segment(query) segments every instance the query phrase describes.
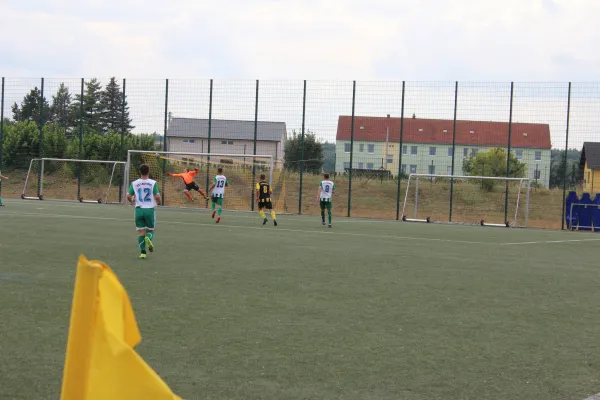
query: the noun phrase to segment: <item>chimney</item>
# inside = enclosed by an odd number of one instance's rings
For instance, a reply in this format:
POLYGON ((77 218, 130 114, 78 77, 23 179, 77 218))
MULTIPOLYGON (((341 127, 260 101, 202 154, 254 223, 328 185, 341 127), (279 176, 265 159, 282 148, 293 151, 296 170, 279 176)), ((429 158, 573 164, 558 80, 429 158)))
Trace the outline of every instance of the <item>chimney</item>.
POLYGON ((417 114, 413 113, 412 119, 416 119, 416 115, 417 114))

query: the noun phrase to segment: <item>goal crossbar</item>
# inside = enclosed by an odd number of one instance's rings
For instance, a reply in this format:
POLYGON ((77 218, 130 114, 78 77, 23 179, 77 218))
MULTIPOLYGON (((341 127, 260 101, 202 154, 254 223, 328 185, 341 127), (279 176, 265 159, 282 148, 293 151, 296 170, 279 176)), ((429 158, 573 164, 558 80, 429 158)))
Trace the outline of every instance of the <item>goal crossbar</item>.
MULTIPOLYGON (((21 199, 28 200, 44 200, 44 181, 45 163, 54 161, 59 162, 71 162, 83 164, 112 164, 107 190, 105 195, 101 198, 92 200, 86 199, 78 195, 77 201, 84 203, 102 203, 109 204, 108 200, 116 168, 119 165, 127 166, 124 161, 100 160, 65 159, 61 158, 41 157, 43 158, 33 158, 30 162, 23 189, 21 196, 21 199), (38 181, 37 196, 27 196, 26 192, 33 166, 35 162, 40 162, 40 169, 38 172, 38 181)), ((57 200, 65 200, 63 199, 54 199, 57 200)))
MULTIPOLYGON (((493 223, 485 222, 482 218, 479 224, 483 226, 495 226, 502 227, 517 226, 517 221, 521 198, 521 193, 526 183, 525 216, 524 226, 526 227, 528 223, 528 219, 530 195, 530 190, 531 186, 529 178, 505 177, 477 176, 451 175, 423 174, 415 173, 411 173, 408 178, 407 183, 402 212, 402 221, 411 222, 424 222, 428 223, 433 222, 429 216, 424 219, 416 218, 419 198, 419 182, 420 178, 427 178, 432 180, 437 179, 449 179, 453 182, 467 180, 488 180, 504 182, 508 185, 508 182, 519 182, 514 217, 512 223, 508 221, 503 221, 503 223, 493 223), (406 212, 411 180, 415 180, 414 218, 408 218, 406 212)), ((446 222, 451 223, 451 221, 446 222)))

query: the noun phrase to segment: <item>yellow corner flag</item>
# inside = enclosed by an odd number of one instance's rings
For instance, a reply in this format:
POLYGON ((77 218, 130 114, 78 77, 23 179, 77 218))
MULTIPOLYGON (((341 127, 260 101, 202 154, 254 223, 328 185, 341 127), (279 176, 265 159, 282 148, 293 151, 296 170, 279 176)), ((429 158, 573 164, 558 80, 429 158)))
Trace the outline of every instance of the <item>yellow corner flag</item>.
POLYGON ((81 255, 78 262, 62 386, 61 400, 133 400, 140 399, 165 400, 180 400, 161 379, 151 367, 135 352, 134 347, 142 340, 127 293, 110 267, 99 261, 90 261, 81 255))

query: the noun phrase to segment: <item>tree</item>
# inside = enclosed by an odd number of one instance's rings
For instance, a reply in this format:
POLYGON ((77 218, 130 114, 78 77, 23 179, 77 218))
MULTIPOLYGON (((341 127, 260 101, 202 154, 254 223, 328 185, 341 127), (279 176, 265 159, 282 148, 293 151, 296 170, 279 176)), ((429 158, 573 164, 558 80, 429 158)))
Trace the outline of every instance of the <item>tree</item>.
MULTIPOLYGON (((507 151, 502 148, 494 148, 484 152, 480 152, 474 157, 464 159, 463 164, 463 169, 467 175, 474 176, 506 177, 507 163, 507 151)), ((518 160, 511 151, 510 158, 510 169, 509 177, 517 178, 525 176, 526 168, 526 164, 518 160)), ((491 180, 484 180, 483 184, 486 189, 491 191, 494 185, 495 181, 491 180)))
MULTIPOLYGON (((100 82, 95 78, 85 83, 85 89, 83 99, 83 118, 85 126, 90 130, 99 133, 103 132, 102 127, 102 117, 103 113, 101 101, 102 93, 102 88, 100 82)), ((72 105, 72 109, 78 121, 81 116, 80 108, 81 96, 82 95, 78 94, 75 97, 75 101, 72 105)))
POLYGON ((41 121, 44 125, 49 120, 51 116, 49 104, 45 97, 43 98, 40 90, 36 87, 30 91, 23 99, 20 106, 15 102, 12 107, 13 119, 17 122, 28 121, 32 121, 38 124, 40 123, 40 111, 43 111, 43 121, 41 121))
MULTIPOLYGON (((304 171, 317 174, 321 172, 324 163, 323 150, 323 144, 317 139, 315 134, 309 131, 304 136, 304 171)), ((300 171, 300 162, 302 159, 302 135, 293 130, 292 133, 292 137, 287 139, 285 146, 285 161, 284 165, 286 169, 293 171, 300 171)))
POLYGON ((326 141, 323 145, 324 160, 323 169, 326 172, 335 172, 336 150, 335 143, 330 143, 326 141))
POLYGON ((564 161, 565 151, 563 150, 553 149, 551 152, 551 157, 550 176, 549 183, 550 187, 562 187, 566 172, 567 183, 570 185, 575 185, 579 179, 579 165, 581 153, 578 149, 571 149, 567 150, 567 164, 565 169, 564 161))
POLYGON ((68 87, 66 87, 64 83, 61 83, 57 92, 52 98, 52 104, 50 108, 51 121, 56 123, 62 128, 66 129, 74 126, 73 118, 70 107, 71 107, 72 97, 69 91, 68 87))
POLYGON ((132 121, 129 115, 129 107, 125 98, 124 114, 123 112, 123 94, 118 83, 113 76, 101 94, 101 100, 100 100, 102 112, 101 122, 103 131, 105 133, 109 131, 122 132, 128 135, 134 127, 131 124, 132 121))

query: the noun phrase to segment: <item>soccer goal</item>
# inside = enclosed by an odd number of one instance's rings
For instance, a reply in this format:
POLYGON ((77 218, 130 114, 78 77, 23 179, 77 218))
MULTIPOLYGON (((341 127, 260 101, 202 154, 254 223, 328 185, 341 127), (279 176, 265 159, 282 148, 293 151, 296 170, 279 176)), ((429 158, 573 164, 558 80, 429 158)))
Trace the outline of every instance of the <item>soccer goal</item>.
POLYGON ((429 174, 410 174, 407 182, 402 213, 402 220, 408 222, 438 222, 472 224, 487 226, 516 227, 526 227, 528 222, 530 183, 529 178, 516 178, 473 176, 434 175, 429 174))
POLYGON ((21 198, 27 200, 42 200, 46 199, 72 201, 78 201, 84 203, 122 203, 123 187, 122 183, 125 176, 125 162, 117 161, 84 160, 72 159, 43 158, 31 159, 21 198))
POLYGON ((193 177, 195 182, 205 194, 208 190, 217 171, 221 167, 228 180, 228 186, 225 190, 223 205, 226 210, 251 211, 256 208, 254 196, 254 186, 260 179, 260 175, 264 174, 274 191, 273 202, 275 209, 281 206, 280 201, 282 190, 282 171, 275 167, 273 156, 267 155, 224 154, 208 153, 167 152, 161 151, 154 152, 134 150, 128 151, 126 171, 126 188, 132 182, 139 178, 139 168, 143 163, 150 166, 150 178, 158 182, 164 206, 170 207, 193 208, 205 208, 209 205, 198 192, 191 190, 192 201, 184 193, 186 186, 181 177, 168 176, 167 174, 177 174, 183 172, 186 168, 190 170, 198 169, 197 174, 193 177))

